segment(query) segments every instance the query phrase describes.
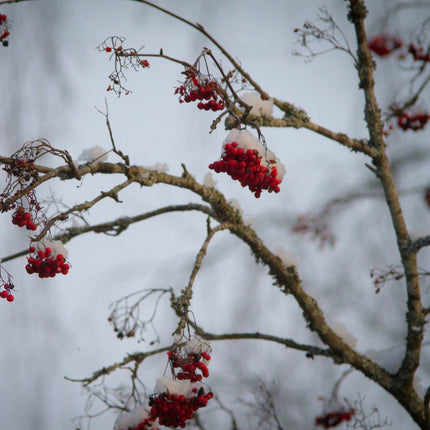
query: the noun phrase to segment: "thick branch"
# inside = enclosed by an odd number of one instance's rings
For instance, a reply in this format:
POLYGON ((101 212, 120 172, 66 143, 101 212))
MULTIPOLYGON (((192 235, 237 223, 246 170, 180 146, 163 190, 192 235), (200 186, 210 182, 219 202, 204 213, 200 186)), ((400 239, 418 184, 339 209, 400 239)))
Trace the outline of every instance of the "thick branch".
POLYGON ((376 173, 381 182, 390 212, 396 235, 406 279, 408 312, 406 316, 408 327, 408 331, 406 343, 406 352, 401 366, 398 372, 394 389, 392 393, 409 412, 415 421, 423 428, 429 428, 430 424, 425 420, 423 404, 413 388, 413 382, 414 374, 419 365, 421 352, 421 346, 424 333, 425 316, 422 310, 416 255, 410 253, 410 239, 385 149, 385 144, 382 137, 382 125, 379 107, 375 96, 373 71, 374 65, 368 45, 364 22, 367 11, 363 0, 356 0, 350 3, 350 11, 348 17, 355 27, 358 49, 358 72, 360 80, 360 88, 364 90, 365 102, 365 117, 370 136, 370 144, 379 152, 373 156, 373 163, 376 167, 376 173))

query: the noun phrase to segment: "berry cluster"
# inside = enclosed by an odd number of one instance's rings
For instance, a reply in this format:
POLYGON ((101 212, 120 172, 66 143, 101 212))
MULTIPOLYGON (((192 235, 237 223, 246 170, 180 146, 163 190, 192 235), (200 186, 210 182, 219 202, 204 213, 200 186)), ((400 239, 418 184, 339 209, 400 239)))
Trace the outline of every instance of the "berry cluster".
POLYGON ((7 18, 8 17, 4 14, 0 14, 0 41, 5 48, 9 43, 7 39, 10 34, 9 28, 10 28, 7 18))
POLYGON ((35 247, 31 246, 28 251, 33 255, 27 258, 28 263, 26 266, 26 271, 30 274, 37 273, 40 278, 54 277, 61 272, 64 276, 68 273, 70 266, 67 264, 63 254, 59 254, 55 255, 52 253, 52 249, 48 247, 43 250, 36 251, 35 247))
POLYGON ((406 112, 402 112, 398 117, 397 122, 398 126, 405 131, 410 129, 416 131, 423 129, 426 125, 430 118, 430 114, 424 113, 410 114, 406 112))
POLYGON ((27 160, 16 157, 17 158, 12 158, 10 163, 6 165, 3 168, 7 173, 13 175, 11 176, 19 177, 27 181, 28 181, 33 177, 37 176, 37 172, 34 164, 34 160, 27 160))
POLYGON ((33 219, 31 213, 27 211, 25 211, 24 207, 20 206, 16 210, 12 216, 12 222, 13 224, 19 226, 17 227, 22 227, 26 226, 27 230, 35 231, 37 229, 37 225, 35 224, 33 219))
POLYGON ((403 41, 399 38, 393 36, 385 35, 378 35, 369 40, 369 49, 379 56, 384 57, 389 55, 395 50, 400 49, 403 45, 403 41))
POLYGON ((209 391, 206 393, 204 387, 200 385, 200 380, 209 376, 209 372, 206 364, 211 358, 207 351, 209 351, 209 345, 192 338, 187 344, 185 350, 178 351, 176 348, 172 348, 168 353, 169 360, 175 379, 172 380, 166 377, 161 378, 157 383, 159 387, 158 394, 151 395, 148 404, 150 408, 145 419, 137 425, 136 430, 146 430, 158 425, 162 425, 174 428, 184 428, 187 420, 191 420, 198 409, 206 406, 209 400, 213 397, 213 393, 209 391), (182 370, 176 373, 176 369, 182 370))
POLYGON ((335 427, 345 421, 350 421, 355 413, 356 413, 356 409, 351 409, 347 411, 329 412, 322 416, 316 417, 315 421, 315 425, 324 427, 325 429, 335 427))
POLYGON ((429 49, 425 50, 426 49, 422 46, 417 47, 412 42, 409 46, 408 51, 414 58, 414 60, 426 62, 430 62, 430 51, 429 49))
POLYGON ((168 353, 169 360, 173 368, 176 369, 180 368, 183 371, 177 373, 176 376, 178 380, 188 380, 191 382, 196 382, 201 381, 203 377, 207 378, 209 376, 209 372, 206 364, 202 360, 209 361, 211 357, 207 352, 201 352, 200 354, 194 353, 188 354, 184 357, 180 355, 176 352, 171 350, 168 353), (195 373, 200 370, 201 374, 195 373))
POLYGON ((185 74, 186 78, 185 82, 179 87, 175 89, 175 94, 180 94, 179 101, 181 103, 190 103, 199 100, 197 105, 198 109, 209 111, 209 110, 216 111, 222 110, 226 107, 216 81, 208 77, 203 75, 191 68, 190 68, 181 73, 185 74))
POLYGON ((203 387, 198 390, 195 388, 194 396, 188 397, 174 393, 162 393, 151 399, 150 402, 151 410, 148 417, 143 422, 139 424, 138 429, 142 430, 146 429, 148 425, 152 425, 153 422, 158 419, 158 424, 174 428, 184 428, 187 420, 189 420, 193 418, 195 411, 202 407, 205 407, 207 403, 213 396, 213 392, 204 393, 203 387))
POLYGON ((232 142, 225 145, 221 160, 215 162, 210 164, 208 167, 218 173, 225 172, 234 179, 239 181, 243 187, 248 186, 250 190, 254 193, 257 198, 261 196, 261 191, 266 189, 270 192, 279 192, 281 180, 278 176, 277 168, 272 164, 276 164, 275 160, 268 160, 267 166, 261 165, 262 155, 255 149, 251 149, 245 150, 239 147, 237 142, 232 142))
POLYGON ((11 293, 11 291, 14 287, 15 286, 11 283, 4 283, 3 286, 4 290, 0 292, 0 298, 6 299, 8 302, 12 302, 14 300, 14 296, 11 293))

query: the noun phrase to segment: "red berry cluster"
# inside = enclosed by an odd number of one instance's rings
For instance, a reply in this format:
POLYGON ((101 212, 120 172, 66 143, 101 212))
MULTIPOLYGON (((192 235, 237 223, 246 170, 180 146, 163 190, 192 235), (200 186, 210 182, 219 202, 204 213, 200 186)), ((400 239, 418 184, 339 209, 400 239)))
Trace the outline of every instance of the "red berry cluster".
POLYGON ((406 112, 402 112, 398 117, 397 122, 398 126, 405 131, 410 129, 416 131, 423 129, 427 123, 430 119, 430 114, 424 113, 410 114, 406 112))
POLYGON ((182 103, 186 102, 187 103, 193 102, 199 100, 197 105, 198 109, 209 111, 209 110, 216 111, 222 110, 225 108, 225 104, 223 100, 216 81, 200 74, 191 68, 190 68, 182 72, 187 77, 183 85, 175 89, 175 94, 180 94, 179 102, 182 103))
POLYGON ((176 374, 177 379, 182 380, 188 380, 191 382, 196 382, 201 381, 203 377, 207 378, 209 376, 209 372, 207 366, 201 359, 209 361, 211 357, 208 353, 204 352, 197 354, 193 353, 183 357, 179 355, 174 351, 169 351, 168 356, 172 366, 175 369, 179 368, 183 371, 176 374), (200 370, 201 374, 195 373, 200 370))
POLYGON ((8 46, 8 41, 7 39, 10 34, 9 28, 10 28, 9 24, 7 20, 7 16, 4 14, 0 14, 0 41, 4 47, 8 46))
POLYGON ((14 296, 11 294, 11 290, 15 287, 13 286, 15 285, 6 283, 3 285, 4 289, 4 290, 0 292, 0 298, 6 299, 8 302, 12 302, 14 300, 14 296))
POLYGON ((22 227, 26 226, 27 230, 35 231, 37 229, 37 225, 33 222, 32 216, 30 212, 25 211, 24 207, 21 206, 17 208, 17 209, 12 216, 12 222, 13 224, 19 226, 17 227, 22 227))
POLYGON ((426 49, 422 46, 417 47, 412 43, 411 43, 408 48, 408 52, 413 55, 414 59, 414 60, 426 62, 430 62, 430 51, 429 49, 425 50, 426 49))
POLYGON ((139 424, 138 429, 143 430, 150 426, 154 421, 158 419, 158 424, 174 428, 184 428, 187 420, 189 420, 193 418, 195 411, 202 407, 205 407, 207 403, 213 396, 213 392, 204 393, 203 387, 199 390, 195 389, 195 395, 191 397, 187 397, 183 395, 179 395, 174 393, 162 393, 151 399, 150 403, 151 409, 149 417, 139 424))
POLYGON ((26 160, 18 158, 12 158, 10 163, 6 165, 3 168, 6 172, 16 177, 20 177, 27 181, 28 181, 37 174, 37 172, 34 164, 34 160, 26 160))
POLYGON ((345 421, 350 421, 355 413, 356 413, 356 409, 351 409, 347 411, 329 412, 322 416, 316 417, 315 422, 316 426, 321 426, 327 429, 328 428, 335 427, 345 421))
POLYGON ((385 35, 378 35, 369 40, 369 49, 379 56, 384 57, 389 55, 395 50, 400 49, 403 45, 403 41, 399 38, 393 36, 385 35))
POLYGON ((26 266, 26 271, 30 274, 37 273, 40 278, 54 277, 61 272, 65 276, 68 272, 70 267, 67 263, 63 255, 59 254, 55 256, 51 256, 52 252, 52 249, 48 247, 43 251, 41 250, 36 253, 36 248, 32 246, 29 248, 29 252, 34 255, 27 258, 28 262, 26 266))
MULTIPOLYGON (((225 145, 221 160, 215 162, 210 164, 208 167, 218 173, 225 172, 234 179, 239 181, 243 187, 248 186, 250 190, 254 193, 256 198, 260 197, 262 190, 266 189, 270 192, 279 192, 281 180, 278 177, 277 167, 271 165, 265 166, 261 165, 262 157, 257 150, 253 150, 249 149, 245 151, 243 148, 238 148, 237 142, 233 142, 225 145)), ((274 163, 274 161, 269 161, 269 163, 274 163)))
MULTIPOLYGON (((137 430, 145 430, 149 428, 158 420, 158 424, 174 428, 184 428, 187 420, 193 419, 195 411, 202 407, 206 406, 208 402, 213 396, 212 392, 205 392, 204 388, 195 386, 191 391, 191 395, 163 392, 159 394, 151 396, 149 403, 151 409, 147 418, 137 426, 137 430)), ((167 352, 172 369, 179 369, 183 370, 175 375, 177 379, 187 381, 194 383, 201 381, 203 377, 209 377, 209 372, 207 366, 202 360, 209 361, 211 357, 207 352, 196 353, 180 354, 175 350, 171 350, 167 352), (199 370, 201 374, 195 372, 199 370)))

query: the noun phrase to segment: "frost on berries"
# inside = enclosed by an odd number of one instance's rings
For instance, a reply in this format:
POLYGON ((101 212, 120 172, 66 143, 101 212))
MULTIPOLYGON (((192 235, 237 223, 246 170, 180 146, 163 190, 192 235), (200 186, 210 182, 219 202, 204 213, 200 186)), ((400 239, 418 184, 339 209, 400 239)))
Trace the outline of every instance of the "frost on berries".
POLYGON ((213 396, 212 392, 206 390, 201 381, 209 376, 207 364, 211 358, 209 354, 210 350, 210 345, 198 337, 193 337, 184 345, 180 346, 176 344, 168 351, 167 355, 172 373, 172 377, 163 376, 157 380, 154 392, 149 398, 148 403, 119 417, 115 426, 116 430, 141 430, 156 429, 160 425, 173 428, 184 428, 187 421, 193 418, 196 411, 201 408, 206 406, 208 402, 213 396))
POLYGON ((185 80, 180 86, 176 88, 174 94, 179 94, 179 103, 188 103, 198 101, 197 106, 199 110, 214 111, 224 110, 225 104, 218 86, 218 83, 212 78, 199 72, 199 71, 193 68, 189 68, 182 72, 185 76, 185 80))
POLYGON ((45 239, 40 242, 37 242, 34 246, 30 246, 29 251, 30 255, 27 259, 28 263, 26 266, 27 273, 32 274, 36 273, 41 278, 45 278, 54 277, 58 274, 66 275, 69 271, 70 267, 66 260, 68 253, 61 242, 62 241, 53 241, 45 239))
POLYGON ((248 186, 257 198, 260 197, 262 189, 271 192, 280 192, 279 186, 286 171, 279 159, 248 131, 244 130, 233 129, 227 137, 224 143, 223 152, 220 160, 210 164, 208 167, 218 173, 225 172, 234 179, 239 181, 243 187, 248 186))

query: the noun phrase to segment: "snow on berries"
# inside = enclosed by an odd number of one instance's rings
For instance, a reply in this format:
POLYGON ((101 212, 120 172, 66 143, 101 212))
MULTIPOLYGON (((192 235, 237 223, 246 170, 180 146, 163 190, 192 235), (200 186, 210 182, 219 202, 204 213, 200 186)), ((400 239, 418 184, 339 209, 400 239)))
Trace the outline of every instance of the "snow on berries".
POLYGON ((36 243, 36 246, 30 246, 29 251, 30 255, 27 259, 28 263, 26 266, 26 270, 28 274, 32 274, 36 273, 41 278, 55 277, 57 274, 61 274, 65 275, 69 272, 70 266, 66 261, 68 253, 61 242, 62 241, 53 241, 45 239, 40 242, 36 243))
POLYGON ((188 68, 183 73, 186 77, 186 78, 182 85, 176 88, 174 94, 179 94, 179 103, 188 103, 198 101, 197 105, 198 109, 209 111, 209 110, 216 111, 222 110, 226 107, 217 83, 213 78, 212 78, 199 72, 193 68, 188 68))
POLYGON ((403 42, 400 38, 393 36, 381 34, 375 36, 369 40, 369 49, 379 56, 384 57, 389 55, 395 50, 399 49, 403 46, 403 42))
POLYGON ((218 173, 225 172, 235 180, 239 180, 243 187, 248 186, 257 198, 260 197, 262 189, 271 192, 280 192, 279 186, 286 171, 279 159, 248 131, 244 130, 233 129, 227 137, 224 143, 223 152, 220 160, 210 164, 208 167, 218 173))
POLYGON ((207 365, 210 359, 210 347, 208 343, 197 337, 192 337, 184 346, 174 345, 167 354, 173 377, 163 376, 157 380, 154 392, 149 398, 147 403, 127 413, 120 415, 115 426, 115 430, 142 430, 157 429, 159 425, 174 428, 184 428, 187 421, 193 418, 195 412, 199 409, 206 406, 209 400, 213 397, 213 393, 209 391, 202 385, 201 380, 209 376, 207 365))

